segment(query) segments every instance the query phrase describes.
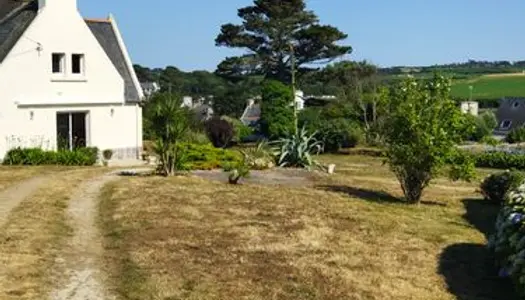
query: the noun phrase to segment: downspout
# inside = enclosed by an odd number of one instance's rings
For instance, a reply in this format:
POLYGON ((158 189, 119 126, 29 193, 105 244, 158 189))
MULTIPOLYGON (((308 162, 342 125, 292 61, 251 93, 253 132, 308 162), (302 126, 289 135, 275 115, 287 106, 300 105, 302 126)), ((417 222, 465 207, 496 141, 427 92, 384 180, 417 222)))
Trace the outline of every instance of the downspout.
POLYGON ((136 151, 137 159, 140 159, 140 155, 141 155, 140 151, 139 134, 140 130, 139 129, 140 126, 139 121, 139 108, 140 108, 139 104, 137 104, 135 105, 136 123, 136 151))

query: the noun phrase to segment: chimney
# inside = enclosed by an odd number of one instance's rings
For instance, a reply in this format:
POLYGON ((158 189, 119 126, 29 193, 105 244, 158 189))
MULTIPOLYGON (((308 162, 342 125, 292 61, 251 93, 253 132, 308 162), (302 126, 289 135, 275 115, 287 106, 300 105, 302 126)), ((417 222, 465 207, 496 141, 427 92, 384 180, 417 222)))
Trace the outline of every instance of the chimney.
POLYGON ((52 7, 50 8, 60 9, 60 12, 63 12, 67 10, 72 10, 77 11, 77 0, 38 0, 39 9, 39 13, 42 9, 52 7))

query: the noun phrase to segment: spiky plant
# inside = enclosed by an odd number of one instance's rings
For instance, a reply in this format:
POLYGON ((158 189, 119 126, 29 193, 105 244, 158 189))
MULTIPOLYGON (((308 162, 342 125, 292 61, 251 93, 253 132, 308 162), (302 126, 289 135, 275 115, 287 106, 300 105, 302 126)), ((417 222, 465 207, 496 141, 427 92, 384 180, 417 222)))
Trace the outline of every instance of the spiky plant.
POLYGON ((315 138, 316 132, 309 134, 304 127, 295 134, 290 134, 288 137, 282 138, 277 142, 278 146, 275 153, 278 160, 277 162, 280 167, 292 167, 305 168, 309 169, 318 164, 313 160, 313 155, 317 155, 323 151, 323 143, 315 138))

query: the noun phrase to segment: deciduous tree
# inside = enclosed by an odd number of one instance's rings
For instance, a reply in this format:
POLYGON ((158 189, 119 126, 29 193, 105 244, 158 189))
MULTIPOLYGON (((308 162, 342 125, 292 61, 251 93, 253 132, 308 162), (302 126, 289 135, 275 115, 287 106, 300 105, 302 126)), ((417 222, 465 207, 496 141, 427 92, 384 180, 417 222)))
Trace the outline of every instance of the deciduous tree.
POLYGON ((449 162, 453 162, 450 175, 454 179, 468 179, 473 171, 473 163, 466 159, 459 160, 457 145, 462 139, 465 131, 474 130, 468 124, 466 117, 460 110, 450 96, 450 79, 437 75, 427 83, 419 82, 414 79, 408 79, 395 88, 390 97, 393 107, 384 130, 384 135, 386 146, 387 161, 400 183, 406 199, 409 203, 419 203, 424 189, 428 186, 430 182, 449 162))

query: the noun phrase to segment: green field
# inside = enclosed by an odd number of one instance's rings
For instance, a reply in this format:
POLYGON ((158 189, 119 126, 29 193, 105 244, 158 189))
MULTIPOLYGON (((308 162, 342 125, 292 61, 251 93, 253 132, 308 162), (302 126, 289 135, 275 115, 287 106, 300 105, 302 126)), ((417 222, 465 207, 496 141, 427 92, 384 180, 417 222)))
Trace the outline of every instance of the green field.
POLYGON ((525 74, 501 74, 497 75, 486 75, 469 79, 456 81, 452 88, 452 95, 457 98, 468 99, 470 96, 470 86, 473 86, 472 94, 473 100, 494 99, 499 99, 505 97, 525 97, 525 74))

